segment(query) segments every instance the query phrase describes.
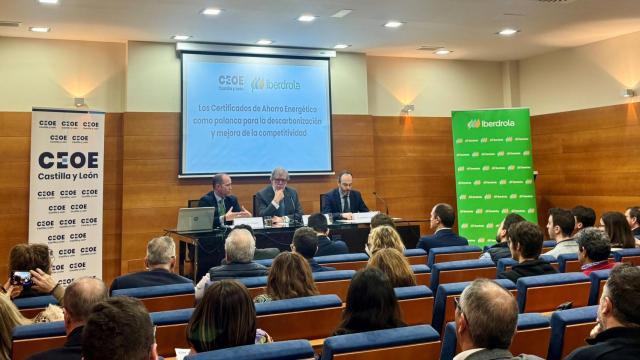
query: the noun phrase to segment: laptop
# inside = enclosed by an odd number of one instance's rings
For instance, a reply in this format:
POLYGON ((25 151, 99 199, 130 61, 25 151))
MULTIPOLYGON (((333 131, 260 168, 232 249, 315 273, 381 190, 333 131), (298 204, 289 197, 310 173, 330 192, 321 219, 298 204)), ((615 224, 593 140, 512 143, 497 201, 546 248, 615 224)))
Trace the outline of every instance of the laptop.
POLYGON ((209 231, 213 230, 213 224, 215 211, 216 207, 198 207, 196 208, 180 208, 179 211, 176 231, 180 232, 199 231, 209 231))

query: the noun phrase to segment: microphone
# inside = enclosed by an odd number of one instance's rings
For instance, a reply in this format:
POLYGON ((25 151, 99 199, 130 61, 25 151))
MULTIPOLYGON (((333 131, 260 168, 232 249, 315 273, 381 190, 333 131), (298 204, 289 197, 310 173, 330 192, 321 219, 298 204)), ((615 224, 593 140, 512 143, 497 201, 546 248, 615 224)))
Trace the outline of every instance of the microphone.
POLYGON ((383 203, 385 206, 387 216, 389 213, 389 208, 387 202, 374 191, 373 194, 376 198, 383 202, 383 203))

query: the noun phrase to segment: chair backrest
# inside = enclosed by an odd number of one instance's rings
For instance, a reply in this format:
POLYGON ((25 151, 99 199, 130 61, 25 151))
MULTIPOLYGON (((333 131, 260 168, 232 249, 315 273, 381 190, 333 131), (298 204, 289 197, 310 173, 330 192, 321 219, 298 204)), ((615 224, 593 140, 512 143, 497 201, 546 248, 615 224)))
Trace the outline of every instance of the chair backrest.
POLYGON ((403 319, 407 325, 426 325, 431 323, 432 319, 434 299, 432 291, 426 286, 420 285, 421 286, 403 287, 394 289, 397 300, 402 313, 403 319))
POLYGON ((543 312, 555 310, 557 306, 567 302, 571 302, 574 308, 588 305, 590 286, 590 282, 588 277, 582 273, 560 273, 519 278, 516 284, 518 293, 517 300, 520 312, 543 312))
POLYGON ((613 251, 613 255, 616 262, 628 263, 634 266, 640 266, 640 248, 632 248, 630 249, 624 249, 613 251))
POLYGON ((588 305, 597 305, 601 296, 603 289, 607 279, 609 278, 611 270, 607 269, 608 270, 599 270, 591 272, 589 276, 591 283, 588 305))
MULTIPOLYGON (((510 352, 515 355, 522 354, 535 355, 546 359, 548 346, 550 342, 551 331, 549 319, 541 314, 535 313, 528 313, 526 314, 519 314, 516 333, 509 348, 510 352)), ((454 322, 448 322, 445 327, 441 355, 440 359, 445 360, 452 360, 460 351, 457 341, 456 326, 454 322)))
POLYGON ((548 252, 549 251, 553 249, 557 244, 558 243, 554 240, 544 240, 543 243, 542 253, 548 252))
POLYGON ((182 309, 169 311, 151 312, 150 315, 152 322, 156 327, 156 335, 157 351, 160 356, 171 357, 175 356, 175 348, 189 348, 190 346, 186 339, 186 330, 187 324, 193 313, 194 308, 182 309))
POLYGON ((142 302, 149 312, 154 312, 181 309, 192 308, 195 304, 194 285, 189 283, 177 284, 153 286, 125 289, 114 290, 111 296, 127 296, 137 298, 142 302))
POLYGON ((252 198, 252 210, 253 216, 259 216, 259 214, 257 214, 257 210, 258 208, 257 203, 257 199, 255 193, 252 198))
POLYGON ((50 295, 46 295, 40 296, 14 299, 13 301, 16 306, 19 310, 22 315, 28 318, 32 318, 45 309, 49 304, 58 305, 58 301, 54 297, 50 295))
POLYGON ((358 270, 362 268, 366 267, 369 259, 368 255, 364 253, 350 253, 346 254, 321 256, 315 257, 315 259, 320 265, 334 268, 337 270, 358 270))
POLYGON ((478 259, 482 253, 482 249, 477 246, 450 246, 444 247, 433 248, 429 250, 427 265, 431 266, 434 264, 438 263, 462 260, 469 260, 478 259))
POLYGON ((416 249, 406 249, 404 252, 404 256, 407 258, 408 262, 412 265, 426 265, 427 263, 427 253, 424 249, 418 248, 416 249))
POLYGON ((431 269, 426 265, 411 265, 412 270, 416 278, 416 281, 417 285, 422 285, 429 286, 430 284, 431 273, 431 269))
MULTIPOLYGON (((342 300, 346 300, 349 286, 352 278, 355 273, 353 270, 338 270, 336 271, 331 271, 317 272, 312 274, 315 283, 320 295, 325 295, 334 294, 339 296, 342 300)), ((237 279, 247 287, 251 296, 255 297, 266 292, 267 276, 260 276, 258 277, 250 277, 237 279)))
POLYGON ((598 306, 591 306, 554 312, 551 317, 550 321, 551 325, 551 340, 549 346, 547 357, 549 359, 560 359, 566 357, 570 352, 579 347, 586 345, 585 340, 589 335, 596 323, 597 310, 598 306))
POLYGON ((337 295, 319 295, 316 296, 282 300, 256 304, 257 322, 257 327, 266 331, 276 341, 300 339, 320 339, 331 335, 340 322, 342 313, 342 301, 337 295))
POLYGON ((321 213, 324 206, 325 199, 324 194, 319 194, 319 199, 320 209, 321 213))
POLYGON ((496 267, 492 260, 488 259, 477 259, 475 260, 467 260, 438 263, 434 264, 431 268, 431 280, 430 287, 432 291, 436 292, 439 284, 462 282, 467 281, 471 281, 477 278, 495 278, 496 272, 496 267))
MULTIPOLYGON (((446 323, 453 320, 455 311, 454 298, 460 295, 463 291, 471 282, 466 282, 452 283, 439 285, 438 290, 435 295, 434 303, 433 316, 431 325, 440 332, 446 323)), ((496 279, 495 282, 515 295, 516 288, 516 284, 507 279, 496 279)))
POLYGON ((425 360, 438 359, 440 350, 440 341, 438 333, 431 327, 427 325, 420 325, 397 328, 336 336, 325 339, 323 348, 321 360, 340 359, 421 359, 425 360))
POLYGON ((314 352, 310 343, 306 340, 291 340, 289 341, 283 341, 264 344, 258 344, 248 345, 212 351, 187 356, 184 360, 236 360, 240 359, 247 360, 278 360, 283 359, 287 360, 300 359, 314 359, 314 352))
POLYGON ((188 199, 187 207, 190 208, 194 208, 199 207, 199 199, 190 199, 189 201, 188 199))
POLYGON ((557 258, 559 265, 559 271, 563 273, 574 272, 581 272, 581 265, 578 259, 578 253, 572 253, 570 254, 560 254, 557 258))
POLYGON ((35 353, 63 346, 66 340, 66 335, 63 321, 61 321, 46 323, 40 323, 18 326, 13 329, 12 336, 12 359, 17 360, 25 359, 35 353))

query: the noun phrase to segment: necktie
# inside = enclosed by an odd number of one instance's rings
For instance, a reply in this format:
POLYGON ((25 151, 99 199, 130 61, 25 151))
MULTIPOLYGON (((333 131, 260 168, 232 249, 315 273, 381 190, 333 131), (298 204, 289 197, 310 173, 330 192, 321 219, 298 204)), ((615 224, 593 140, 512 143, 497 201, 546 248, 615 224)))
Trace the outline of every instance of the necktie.
POLYGON ((226 209, 224 203, 224 199, 220 199, 218 202, 218 210, 219 216, 224 216, 226 213, 226 209))
POLYGON ((349 201, 349 197, 348 196, 344 196, 343 199, 343 213, 346 213, 351 212, 349 201))

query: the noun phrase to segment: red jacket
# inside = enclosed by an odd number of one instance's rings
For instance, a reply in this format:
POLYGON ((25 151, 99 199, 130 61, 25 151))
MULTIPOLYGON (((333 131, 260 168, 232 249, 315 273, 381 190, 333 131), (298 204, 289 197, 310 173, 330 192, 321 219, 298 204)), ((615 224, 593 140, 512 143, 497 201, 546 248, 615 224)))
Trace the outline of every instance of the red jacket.
POLYGON ((596 265, 587 268, 581 271, 586 275, 589 276, 591 272, 599 270, 604 270, 611 269, 617 265, 620 264, 609 259, 609 261, 600 263, 596 265))

